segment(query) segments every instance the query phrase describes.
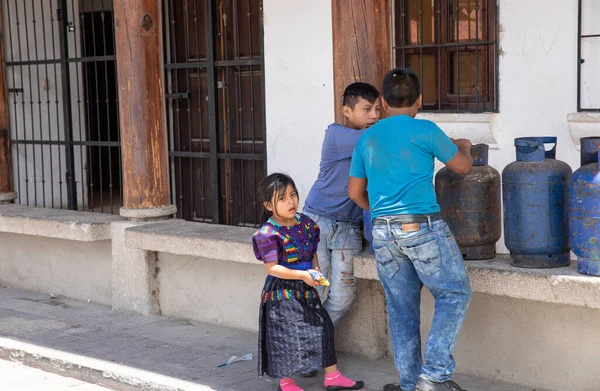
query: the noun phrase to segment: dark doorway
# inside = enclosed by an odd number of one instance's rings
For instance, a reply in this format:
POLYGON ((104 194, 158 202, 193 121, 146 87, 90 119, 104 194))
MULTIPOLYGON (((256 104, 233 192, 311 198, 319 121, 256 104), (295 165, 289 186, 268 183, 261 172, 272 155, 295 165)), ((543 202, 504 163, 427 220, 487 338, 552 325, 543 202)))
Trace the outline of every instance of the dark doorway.
POLYGON ((113 21, 113 15, 112 11, 81 12, 82 26, 82 55, 90 60, 83 63, 83 73, 86 120, 88 183, 88 204, 90 210, 108 213, 118 213, 121 202, 121 168, 119 138, 119 123, 117 101, 117 89, 113 21))

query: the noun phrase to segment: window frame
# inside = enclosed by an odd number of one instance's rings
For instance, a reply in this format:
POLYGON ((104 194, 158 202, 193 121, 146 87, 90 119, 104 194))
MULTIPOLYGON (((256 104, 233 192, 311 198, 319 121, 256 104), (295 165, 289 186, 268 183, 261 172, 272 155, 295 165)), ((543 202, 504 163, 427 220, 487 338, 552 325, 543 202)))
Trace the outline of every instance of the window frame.
MULTIPOLYGON (((405 66, 407 62, 407 56, 433 54, 435 63, 435 88, 437 96, 436 102, 432 105, 424 105, 421 111, 435 113, 471 113, 498 112, 498 68, 499 46, 498 42, 499 26, 499 8, 497 0, 472 0, 486 3, 487 29, 483 30, 485 40, 479 40, 478 36, 473 43, 450 42, 449 26, 451 19, 451 0, 435 0, 433 24, 434 28, 435 44, 412 44, 407 42, 402 19, 402 13, 408 14, 408 1, 418 1, 420 10, 423 11, 423 0, 393 0, 392 5, 392 29, 393 33, 392 60, 395 66, 405 66), (486 93, 464 95, 451 93, 450 84, 453 78, 451 71, 450 56, 454 53, 470 52, 477 51, 477 47, 482 55, 478 55, 478 71, 479 79, 486 78, 483 82, 486 88, 486 93)), ((423 24, 420 22, 420 40, 423 41, 423 24)), ((421 70, 419 74, 423 75, 423 66, 421 60, 421 70)), ((459 72, 460 68, 455 71, 459 72)))
POLYGON ((577 112, 600 112, 600 107, 581 108, 581 98, 582 90, 581 86, 582 78, 582 66, 586 59, 582 59, 582 40, 588 38, 600 38, 600 27, 598 33, 582 35, 582 0, 578 0, 578 31, 577 38, 578 36, 577 49, 577 112))

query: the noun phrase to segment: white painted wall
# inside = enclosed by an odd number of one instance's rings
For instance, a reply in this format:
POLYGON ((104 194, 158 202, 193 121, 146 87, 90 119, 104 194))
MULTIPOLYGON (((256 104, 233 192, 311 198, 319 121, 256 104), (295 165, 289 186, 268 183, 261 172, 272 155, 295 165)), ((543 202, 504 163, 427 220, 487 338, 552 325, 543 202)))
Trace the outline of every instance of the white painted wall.
POLYGON ((326 127, 334 121, 333 62, 331 6, 329 1, 317 0, 265 0, 263 4, 264 14, 264 41, 265 63, 267 160, 269 173, 279 171, 290 174, 297 184, 301 199, 305 198, 313 182, 317 178, 321 147, 326 127))
MULTIPOLYGON (((499 115, 469 115, 452 119, 436 114, 426 116, 440 123, 441 127, 454 136, 483 140, 495 145, 490 152, 490 164, 501 172, 505 166, 515 159, 513 142, 515 137, 528 136, 558 136, 557 158, 570 164, 574 170, 579 167, 579 152, 569 130, 567 115, 577 111, 577 2, 566 2, 558 0, 499 0, 500 32, 499 40, 502 51, 499 61, 499 115), (490 121, 487 127, 477 121, 486 119, 490 121)), ((264 4, 265 20, 265 58, 268 170, 288 172, 295 179, 302 196, 306 195, 317 175, 323 131, 334 118, 331 6, 330 2, 316 0, 301 2, 290 0, 266 0, 264 4)), ((599 79, 588 78, 587 83, 600 95, 599 79)), ((501 239, 498 246, 499 252, 507 252, 501 239)), ((596 15, 600 8, 592 7, 596 15)))

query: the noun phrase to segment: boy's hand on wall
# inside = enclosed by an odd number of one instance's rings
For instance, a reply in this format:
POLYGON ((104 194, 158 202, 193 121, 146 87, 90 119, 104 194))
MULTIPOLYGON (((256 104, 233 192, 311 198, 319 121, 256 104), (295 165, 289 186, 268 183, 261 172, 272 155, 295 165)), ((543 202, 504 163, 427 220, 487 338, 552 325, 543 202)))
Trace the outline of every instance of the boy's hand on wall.
POLYGON ((457 146, 460 150, 470 155, 472 144, 469 139, 451 139, 457 146))

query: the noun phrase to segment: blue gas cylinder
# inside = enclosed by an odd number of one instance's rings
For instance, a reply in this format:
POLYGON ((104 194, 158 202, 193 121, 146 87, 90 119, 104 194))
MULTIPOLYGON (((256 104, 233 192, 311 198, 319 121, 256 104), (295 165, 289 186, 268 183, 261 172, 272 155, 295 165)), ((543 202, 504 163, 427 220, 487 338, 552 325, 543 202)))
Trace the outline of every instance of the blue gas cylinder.
POLYGON ((364 232, 365 238, 368 242, 370 246, 370 249, 371 253, 374 253, 374 248, 372 243, 373 239, 372 230, 372 224, 371 215, 369 210, 364 210, 363 213, 363 218, 364 232))
POLYGON ((581 138, 581 167, 572 174, 569 201, 570 223, 570 239, 572 248, 578 259, 578 271, 583 274, 600 276, 600 168, 599 164, 600 156, 600 137, 581 138))
POLYGON ((517 161, 506 166, 502 174, 502 184, 505 243, 510 252, 512 265, 520 267, 535 268, 545 268, 568 266, 570 252, 568 226, 568 201, 569 195, 568 186, 572 171, 569 165, 555 159, 557 137, 525 137, 515 139, 516 155, 517 161), (551 150, 545 151, 544 144, 555 144, 551 150))

